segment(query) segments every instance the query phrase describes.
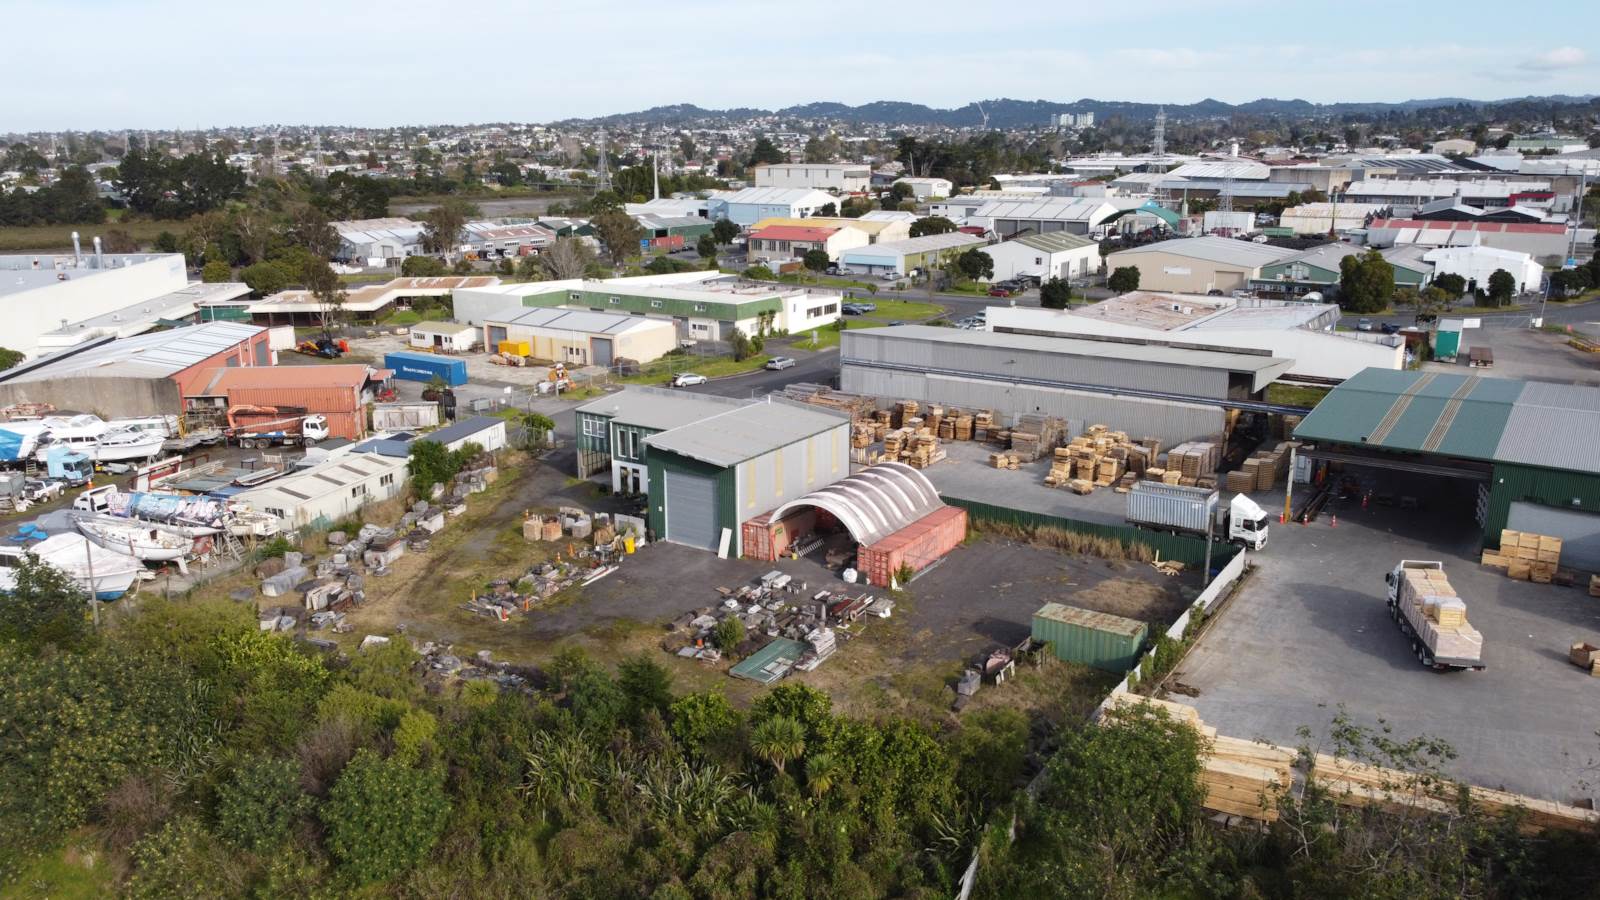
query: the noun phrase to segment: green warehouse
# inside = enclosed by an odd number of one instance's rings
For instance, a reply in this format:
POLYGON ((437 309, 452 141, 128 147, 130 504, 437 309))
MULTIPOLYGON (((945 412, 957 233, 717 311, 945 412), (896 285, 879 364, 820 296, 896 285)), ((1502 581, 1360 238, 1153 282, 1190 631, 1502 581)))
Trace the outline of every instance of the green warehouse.
POLYGON ((690 424, 747 405, 751 401, 667 389, 647 387, 630 387, 578 407, 575 411, 576 422, 577 476, 585 479, 609 469, 611 490, 619 494, 646 494, 649 488, 648 470, 645 464, 645 440, 653 435, 690 424))
MULTIPOLYGON (((1337 294, 1341 276, 1341 261, 1347 257, 1359 257, 1367 252, 1367 248, 1340 242, 1316 246, 1261 267, 1259 276, 1249 280, 1248 288, 1262 296, 1279 299, 1295 299, 1312 292, 1320 292, 1330 302, 1337 294)), ((1400 245, 1380 251, 1393 268, 1395 287, 1419 290, 1431 281, 1435 266, 1422 260, 1422 254, 1431 248, 1414 245, 1400 245)))
POLYGON ((1447 478, 1471 494, 1485 546, 1498 546, 1500 531, 1506 528, 1563 538, 1562 565, 1579 571, 1600 572, 1600 432, 1600 388, 1484 377, 1461 373, 1367 369, 1332 390, 1296 428, 1295 438, 1312 443, 1299 453, 1313 460, 1447 478))

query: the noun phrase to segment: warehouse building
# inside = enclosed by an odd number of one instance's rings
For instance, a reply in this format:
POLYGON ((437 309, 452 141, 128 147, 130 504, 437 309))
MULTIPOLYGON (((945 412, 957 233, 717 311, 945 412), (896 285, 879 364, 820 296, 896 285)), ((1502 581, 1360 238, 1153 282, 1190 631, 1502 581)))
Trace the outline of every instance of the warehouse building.
POLYGON ((649 473, 645 463, 645 438, 746 405, 751 401, 649 387, 631 387, 576 408, 576 474, 581 479, 608 470, 611 489, 616 494, 645 494, 649 488, 649 473))
POLYGON ((1600 572, 1600 455, 1595 452, 1593 435, 1600 429, 1600 388, 1482 377, 1446 372, 1369 370, 1336 387, 1294 431, 1297 439, 1314 443, 1298 452, 1316 462, 1445 477, 1473 494, 1485 546, 1498 546, 1500 530, 1510 529, 1563 538, 1562 566, 1581 571, 1600 572))
MULTIPOLYGON (((1341 242, 1320 245, 1290 255, 1262 267, 1257 276, 1249 280, 1247 288, 1259 294, 1276 299, 1297 299, 1313 292, 1319 293, 1326 299, 1337 299, 1341 277, 1341 265, 1343 258, 1363 256, 1369 248, 1341 242)), ((1434 275, 1434 266, 1426 262, 1421 251, 1413 247, 1404 246, 1380 250, 1393 269, 1395 287, 1418 290, 1430 283, 1434 275)))
POLYGON ((871 168, 864 164, 803 163, 791 164, 762 164, 755 168, 754 181, 757 188, 812 189, 849 193, 866 192, 871 186, 871 168))
POLYGON ((1091 305, 1062 311, 1028 307, 991 307, 987 312, 987 326, 996 332, 1131 339, 1174 346, 1263 353, 1292 362, 1284 377, 1316 382, 1335 383, 1368 368, 1401 369, 1405 361, 1405 342, 1401 336, 1359 332, 1335 332, 1341 313, 1336 304, 1135 291, 1091 305))
MULTIPOLYGON (((918 217, 909 213, 893 213, 892 216, 906 216, 910 218, 869 218, 870 214, 859 218, 813 216, 805 219, 774 217, 764 219, 751 226, 752 232, 775 226, 790 226, 836 228, 851 228, 863 232, 867 237, 866 244, 874 244, 905 240, 909 238, 910 225, 918 217)), ((890 214, 881 210, 875 212, 890 214)))
POLYGON ((737 191, 725 196, 712 197, 708 202, 708 210, 711 220, 727 219, 741 226, 749 226, 762 219, 774 217, 809 218, 830 204, 837 207, 838 198, 821 190, 805 188, 756 187, 737 191))
POLYGON ((653 215, 675 218, 686 218, 691 217, 704 219, 708 218, 707 201, 699 198, 657 198, 641 203, 626 203, 623 210, 630 216, 653 215))
POLYGON ((62 410, 94 411, 105 417, 130 417, 177 414, 182 408, 183 385, 219 367, 271 367, 272 359, 267 329, 242 323, 212 322, 120 339, 100 338, 0 372, 0 407, 20 403, 49 403, 62 410))
POLYGON ((842 252, 839 259, 839 268, 852 274, 905 276, 914 270, 938 267, 967 249, 984 245, 988 242, 982 237, 960 232, 926 235, 901 241, 875 244, 842 252))
POLYGON ((50 353, 104 337, 124 338, 136 336, 157 328, 171 328, 215 319, 207 312, 221 308, 238 309, 238 315, 230 320, 247 321, 249 316, 240 302, 252 293, 248 285, 236 282, 206 283, 195 282, 173 292, 151 297, 131 296, 133 301, 113 311, 92 315, 62 324, 59 328, 37 335, 38 353, 50 353))
POLYGON ((1224 408, 1257 401, 1266 387, 1289 370, 1293 361, 1250 350, 1229 351, 1140 343, 1132 340, 957 330, 925 326, 901 326, 843 332, 841 348, 841 390, 886 400, 909 399, 971 409, 991 409, 1006 427, 1021 415, 1040 414, 1066 418, 1074 435, 1091 423, 1105 423, 1130 433, 1157 438, 1168 444, 1214 437, 1225 432, 1224 408))
POLYGON ((891 186, 903 184, 911 189, 913 199, 919 203, 925 203, 934 199, 950 197, 954 191, 954 187, 951 181, 940 178, 918 177, 902 177, 893 182, 891 186))
POLYGON ((508 447, 507 420, 490 416, 474 416, 420 436, 416 440, 434 442, 442 445, 450 452, 462 449, 469 443, 478 445, 484 451, 492 452, 508 447))
POLYGON ((552 230, 533 222, 480 221, 466 223, 462 233, 462 248, 479 259, 496 259, 522 257, 539 251, 551 245, 557 237, 552 230))
POLYGON ((1099 271, 1101 260, 1098 243, 1090 238, 1065 232, 1052 232, 1044 234, 1031 234, 986 247, 984 251, 994 262, 994 280, 1006 280, 1027 277, 1042 280, 1053 278, 1069 280, 1087 276, 1099 271))
POLYGON ((1060 231, 1082 235, 1097 234, 1103 224, 1120 213, 1117 207, 1101 199, 1091 198, 1044 198, 1025 200, 1005 200, 990 202, 968 214, 966 224, 984 227, 1003 240, 1027 233, 1039 234, 1060 231))
POLYGON ((330 223, 341 242, 336 259, 371 267, 396 265, 405 258, 423 253, 424 225, 405 217, 385 217, 372 219, 339 221, 330 223))
POLYGON ((666 540, 738 557, 742 552, 742 523, 849 475, 849 417, 814 406, 769 398, 768 402, 745 405, 645 438, 650 521, 652 531, 666 540))
POLYGON ((809 251, 820 250, 828 254, 830 260, 837 262, 844 251, 869 245, 870 237, 866 230, 850 226, 777 224, 753 227, 748 236, 748 254, 752 261, 771 262, 784 262, 803 258, 809 251))
POLYGON ((230 407, 252 406, 294 409, 325 416, 331 437, 358 441, 368 433, 366 405, 375 401, 378 394, 394 374, 388 369, 378 369, 362 364, 331 364, 333 365, 202 369, 185 373, 180 383, 186 411, 216 410, 224 412, 230 407))
POLYGON ((95 253, 0 255, 0 310, 5 326, 4 346, 32 357, 44 351, 38 341, 39 336, 83 319, 112 314, 129 306, 186 289, 187 279, 184 257, 180 254, 109 254, 95 253))
POLYGON ((1279 218, 1279 226, 1290 230, 1293 234, 1303 236, 1323 236, 1364 227, 1369 221, 1390 214, 1390 207, 1378 204, 1337 203, 1320 202, 1303 204, 1285 209, 1279 218))
POLYGON ((678 346, 677 329, 670 320, 643 316, 554 308, 512 307, 502 315, 489 318, 482 328, 486 347, 499 351, 509 342, 513 354, 575 366, 612 366, 619 358, 641 363, 655 361, 678 346))
POLYGON ((324 528, 361 512, 364 506, 398 498, 406 490, 408 458, 372 453, 352 452, 235 494, 231 500, 277 517, 285 529, 324 528))
POLYGON ((1527 253, 1482 246, 1460 246, 1426 249, 1422 258, 1434 267, 1434 275, 1457 274, 1467 282, 1469 290, 1476 287, 1487 288, 1489 279, 1495 271, 1503 270, 1512 275, 1516 282, 1518 292, 1533 292, 1541 290, 1545 275, 1545 269, 1527 253))
MULTIPOLYGON (((373 322, 383 317, 398 306, 408 305, 409 301, 421 297, 444 297, 453 295, 456 291, 485 288, 500 284, 498 276, 438 276, 434 277, 401 277, 382 284, 366 285, 347 292, 337 308, 337 314, 346 319, 359 322, 373 322)), ((278 324, 323 325, 324 306, 310 290, 294 289, 277 293, 248 305, 249 312, 255 323, 269 326, 278 324)))
POLYGON ((408 343, 411 348, 447 353, 462 353, 470 351, 478 344, 479 332, 475 327, 456 323, 434 322, 420 322, 409 327, 408 343))
POLYGON ((1342 197, 1350 202, 1392 207, 1396 215, 1405 216, 1432 202, 1454 198, 1463 205, 1487 209, 1524 205, 1549 207, 1551 202, 1541 199, 1550 192, 1551 186, 1548 181, 1479 180, 1468 181, 1445 178, 1412 179, 1367 178, 1351 182, 1342 197))
POLYGON ((641 239, 641 251, 647 253, 652 250, 664 250, 671 251, 694 247, 700 237, 711 234, 714 222, 695 216, 668 216, 650 213, 633 216, 645 234, 641 239))
POLYGON ((1558 263, 1567 256, 1570 234, 1566 225, 1555 223, 1512 223, 1469 221, 1456 222, 1409 219, 1384 219, 1372 222, 1365 231, 1365 239, 1368 245, 1382 248, 1412 244, 1428 247, 1481 246, 1528 254, 1540 262, 1558 263))
POLYGON ((1262 267, 1294 255, 1294 250, 1223 237, 1201 237, 1168 240, 1121 250, 1106 256, 1107 271, 1125 267, 1136 267, 1140 273, 1139 287, 1145 290, 1180 293, 1205 294, 1214 291, 1225 293, 1246 289, 1250 280, 1259 278, 1262 267))

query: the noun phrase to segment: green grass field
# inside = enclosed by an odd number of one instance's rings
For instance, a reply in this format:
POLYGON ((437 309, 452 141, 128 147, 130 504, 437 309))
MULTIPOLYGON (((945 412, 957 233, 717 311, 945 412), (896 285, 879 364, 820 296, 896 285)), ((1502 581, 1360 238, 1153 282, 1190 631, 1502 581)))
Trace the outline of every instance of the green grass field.
POLYGON ((614 379, 615 383, 628 384, 659 385, 669 380, 674 374, 688 372, 702 375, 708 378, 715 378, 748 373, 760 369, 771 358, 771 354, 761 353, 741 361, 736 361, 730 356, 713 357, 669 356, 643 367, 641 374, 614 379))
POLYGON ((188 221, 146 221, 120 222, 108 217, 108 221, 98 225, 61 225, 0 227, 0 252, 16 252, 72 249, 71 234, 74 230, 80 233, 82 245, 87 250, 92 244, 92 238, 114 228, 126 232, 146 250, 163 230, 179 236, 188 226, 188 221))
POLYGON ((867 318, 908 321, 929 319, 945 314, 945 308, 934 303, 904 300, 875 299, 865 301, 875 303, 876 309, 867 318))
POLYGON ((1267 402, 1279 404, 1313 407, 1330 392, 1329 388, 1274 383, 1268 386, 1265 395, 1267 402))

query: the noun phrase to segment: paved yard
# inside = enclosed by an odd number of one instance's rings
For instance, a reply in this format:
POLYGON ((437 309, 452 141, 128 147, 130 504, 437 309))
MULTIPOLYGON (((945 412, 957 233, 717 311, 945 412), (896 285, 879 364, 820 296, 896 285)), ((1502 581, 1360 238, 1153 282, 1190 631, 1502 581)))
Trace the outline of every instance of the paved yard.
POLYGON ((1080 496, 1067 489, 1047 486, 1042 482, 1050 467, 1049 456, 1023 464, 1016 470, 1000 470, 988 465, 988 455, 999 448, 984 442, 966 441, 944 441, 940 446, 947 451, 947 459, 922 471, 943 495, 996 504, 1022 510, 1090 522, 1117 525, 1126 524, 1126 496, 1108 487, 1099 488, 1088 495, 1080 496))
POLYGON ((1582 784, 1599 780, 1600 682, 1567 662, 1567 647, 1575 640, 1600 638, 1600 602, 1581 589, 1517 582, 1477 564, 1478 531, 1473 519, 1470 490, 1412 483, 1401 492, 1423 495, 1421 511, 1344 508, 1333 528, 1328 517, 1311 526, 1274 526, 1269 550, 1251 557, 1259 566, 1177 672, 1176 679, 1200 691, 1194 701, 1204 719, 1226 734, 1293 744, 1302 725, 1322 738, 1339 704, 1362 725, 1390 724, 1399 739, 1423 734, 1447 740, 1460 754, 1449 770, 1468 782, 1566 801, 1589 792, 1582 784), (1484 635, 1486 671, 1437 673, 1420 667, 1386 610, 1383 573, 1401 558, 1439 559, 1468 607, 1468 617, 1484 635))
POLYGON ((1493 350, 1495 364, 1491 369, 1475 370, 1467 368, 1467 353, 1461 353, 1456 363, 1429 363, 1426 368, 1455 372, 1469 372, 1494 377, 1593 385, 1600 385, 1600 355, 1578 350, 1568 345, 1564 335, 1526 329, 1502 328, 1473 329, 1464 333, 1467 346, 1487 346, 1493 350))

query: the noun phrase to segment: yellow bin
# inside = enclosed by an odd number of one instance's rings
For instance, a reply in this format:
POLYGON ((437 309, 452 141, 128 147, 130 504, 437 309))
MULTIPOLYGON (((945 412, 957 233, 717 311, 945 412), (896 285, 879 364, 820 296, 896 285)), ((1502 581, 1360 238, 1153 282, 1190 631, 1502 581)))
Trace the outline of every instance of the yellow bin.
POLYGON ((527 341, 520 341, 504 340, 499 343, 498 351, 503 354, 525 357, 531 355, 531 344, 527 341))
POLYGON ((633 535, 629 534, 624 537, 624 548, 625 554, 633 554, 635 551, 635 539, 633 535))

